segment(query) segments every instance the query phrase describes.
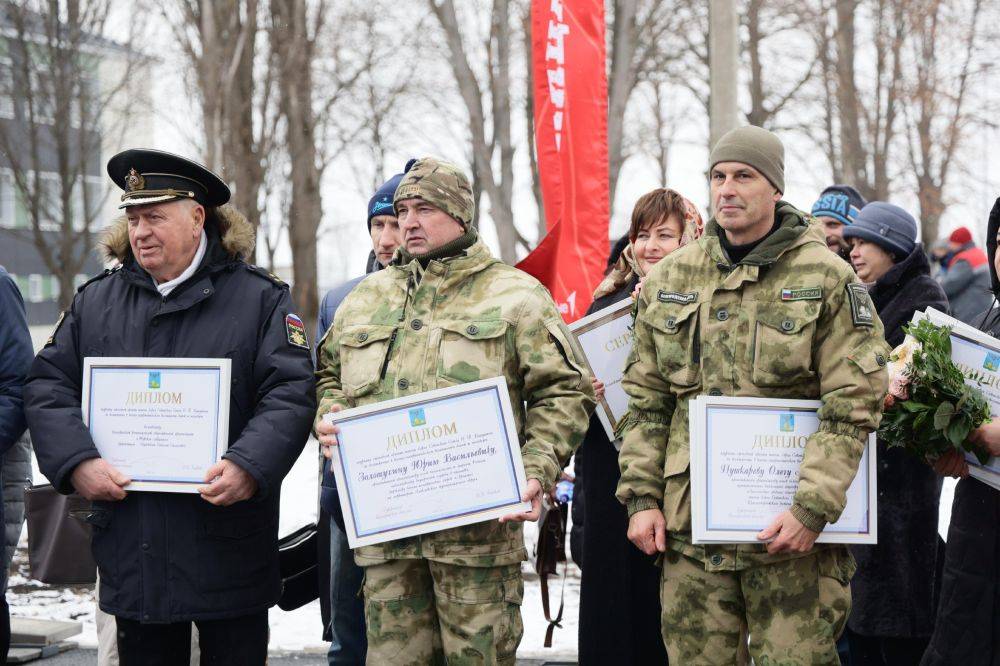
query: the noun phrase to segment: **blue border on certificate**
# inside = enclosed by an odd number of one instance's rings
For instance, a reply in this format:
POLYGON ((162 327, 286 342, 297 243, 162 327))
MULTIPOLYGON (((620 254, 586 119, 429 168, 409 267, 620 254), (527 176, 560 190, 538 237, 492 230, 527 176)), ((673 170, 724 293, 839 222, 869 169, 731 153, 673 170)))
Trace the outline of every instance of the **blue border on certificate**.
MULTIPOLYGON (((190 366, 164 366, 131 364, 129 365, 100 365, 90 367, 88 411, 88 423, 93 423, 93 410, 95 402, 93 394, 95 385, 94 379, 96 375, 106 372, 113 374, 147 373, 151 371, 172 374, 197 374, 210 373, 216 384, 214 409, 212 413, 217 416, 212 419, 213 441, 212 458, 206 463, 205 472, 219 459, 218 415, 221 386, 221 370, 216 367, 190 366)), ((197 484, 201 485, 205 482, 202 476, 184 477, 162 477, 150 476, 139 477, 131 476, 131 482, 167 482, 197 484)))
MULTIPOLYGON (((959 332, 953 329, 950 333, 951 341, 953 345, 958 344, 965 347, 972 347, 980 353, 985 353, 990 354, 995 352, 991 349, 973 340, 964 336, 959 332)), ((990 475, 1000 477, 1000 457, 994 457, 985 465, 981 464, 973 454, 966 452, 965 456, 968 461, 973 463, 977 468, 990 475)), ((991 372, 997 372, 996 369, 991 372)))
MULTIPOLYGON (((805 409, 801 407, 733 407, 721 405, 706 405, 705 431, 706 452, 704 470, 706 484, 705 521, 706 530, 722 532, 743 532, 757 528, 744 525, 730 525, 726 524, 718 526, 712 523, 712 476, 709 472, 711 456, 712 437, 711 433, 712 425, 711 410, 725 411, 730 414, 759 414, 763 412, 776 415, 792 412, 816 415, 816 409, 805 409)), ((849 527, 834 529, 835 524, 828 524, 823 532, 830 533, 869 533, 871 529, 869 510, 865 508, 863 522, 863 529, 859 532, 849 527)), ((867 444, 858 472, 863 474, 864 470, 864 455, 875 455, 873 451, 868 450, 867 444)), ((864 473, 865 494, 868 499, 870 491, 868 474, 864 473)))
MULTIPOLYGON (((351 513, 356 534, 359 538, 372 536, 404 528, 417 526, 445 518, 459 517, 473 514, 520 501, 523 490, 519 485, 515 471, 512 446, 520 443, 507 441, 507 470, 516 494, 515 498, 494 501, 487 504, 464 508, 459 511, 438 514, 413 521, 407 521, 374 529, 362 529, 359 525, 359 518, 355 507, 357 503, 352 483, 346 480, 350 478, 345 455, 339 455, 342 473, 346 483, 351 513)), ((405 409, 409 410, 428 404, 443 405, 483 393, 491 393, 499 424, 503 426, 502 431, 506 438, 507 422, 501 407, 499 387, 490 386, 454 396, 420 401, 408 404, 405 409)), ((382 416, 396 409, 390 409, 344 419, 339 423, 355 422, 382 416)), ((349 446, 342 434, 338 437, 340 447, 349 446)))

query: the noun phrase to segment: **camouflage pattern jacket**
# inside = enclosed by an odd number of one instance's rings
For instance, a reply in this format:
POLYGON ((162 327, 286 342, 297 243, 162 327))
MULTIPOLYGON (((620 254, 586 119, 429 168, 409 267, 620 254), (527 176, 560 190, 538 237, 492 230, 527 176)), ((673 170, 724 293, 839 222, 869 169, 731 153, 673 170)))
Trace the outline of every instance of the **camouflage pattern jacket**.
POLYGON ((631 515, 640 510, 663 507, 670 547, 719 569, 735 569, 794 556, 768 556, 763 544, 696 546, 690 543, 691 517, 690 503, 688 401, 699 394, 823 400, 819 429, 806 444, 792 512, 806 527, 819 532, 828 522, 835 522, 844 508, 846 492, 855 475, 869 433, 878 426, 887 382, 888 347, 883 338, 883 328, 866 291, 849 266, 826 248, 821 229, 791 205, 780 201, 775 210, 781 226, 739 263, 733 266, 720 246, 718 224, 711 220, 702 239, 678 250, 657 265, 646 280, 638 301, 633 350, 622 383, 630 397, 629 410, 617 427, 624 440, 619 459, 622 476, 616 493, 631 515))
MULTIPOLYGON (((590 376, 578 357, 557 309, 545 288, 532 277, 495 259, 479 240, 458 256, 429 262, 423 269, 416 260, 402 266, 399 259, 384 270, 366 277, 347 297, 338 310, 332 327, 320 344, 317 376, 318 418, 336 404, 353 407, 481 379, 504 376, 508 383, 527 479, 538 479, 546 490, 553 485, 562 466, 582 440, 594 402, 590 376)), ((361 566, 398 558, 422 558, 474 566, 510 565, 526 559, 521 524, 490 521, 356 549, 356 559, 361 566)))

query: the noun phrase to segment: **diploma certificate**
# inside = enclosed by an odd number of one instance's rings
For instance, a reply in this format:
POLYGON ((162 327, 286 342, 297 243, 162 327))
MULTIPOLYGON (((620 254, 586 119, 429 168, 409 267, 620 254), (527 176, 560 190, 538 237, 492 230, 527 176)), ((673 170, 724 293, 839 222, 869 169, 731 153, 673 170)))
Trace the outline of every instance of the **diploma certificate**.
MULTIPOLYGON (((937 325, 951 327, 952 360, 966 377, 966 384, 979 389, 989 403, 992 419, 1000 418, 1000 341, 985 333, 932 308, 928 308, 926 313, 915 313, 914 320, 925 317, 937 325)), ((965 453, 971 476, 995 488, 1000 490, 1000 458, 994 456, 983 466, 972 453, 965 453)))
POLYGON ((126 489, 130 491, 194 492, 204 484, 204 475, 211 466, 220 460, 228 444, 229 400, 231 361, 227 359, 86 357, 84 363, 82 405, 83 418, 102 457, 132 480, 126 489))
POLYGON ((325 415, 324 419, 339 426, 338 446, 332 447, 332 462, 350 547, 355 548, 498 518, 503 515, 530 510, 530 503, 520 501, 526 482, 518 437, 505 378, 499 377, 436 390, 325 415))
POLYGON ((627 412, 628 396, 622 386, 625 364, 632 347, 632 324, 631 311, 634 301, 628 298, 576 321, 568 326, 582 349, 592 375, 605 384, 605 396, 594 409, 610 440, 620 449, 621 443, 614 435, 615 424, 627 412))
MULTIPOLYGON (((777 515, 791 507, 798 484, 799 470, 807 440, 819 427, 817 412, 821 401, 699 396, 690 403, 692 538, 694 543, 760 543, 756 534, 769 525, 777 515)), ((839 520, 824 529, 816 542, 874 544, 877 536, 875 437, 872 433, 861 460, 858 472, 847 492, 847 504, 839 520)))

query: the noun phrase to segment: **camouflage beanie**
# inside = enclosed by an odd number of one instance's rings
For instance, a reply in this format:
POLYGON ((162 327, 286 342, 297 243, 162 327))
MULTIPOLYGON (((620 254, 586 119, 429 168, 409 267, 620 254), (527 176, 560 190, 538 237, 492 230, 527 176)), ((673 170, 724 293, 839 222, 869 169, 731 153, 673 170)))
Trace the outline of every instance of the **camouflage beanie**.
POLYGON ((421 199, 436 206, 458 221, 467 229, 471 226, 475 210, 475 205, 471 186, 468 178, 459 166, 431 157, 426 157, 415 161, 405 173, 395 192, 394 204, 406 199, 415 198, 421 199))
POLYGON ((712 149, 710 155, 710 168, 721 162, 737 162, 749 165, 754 168, 767 178, 779 192, 784 193, 785 189, 784 178, 784 148, 779 138, 771 132, 756 126, 744 126, 729 131, 720 138, 712 149))

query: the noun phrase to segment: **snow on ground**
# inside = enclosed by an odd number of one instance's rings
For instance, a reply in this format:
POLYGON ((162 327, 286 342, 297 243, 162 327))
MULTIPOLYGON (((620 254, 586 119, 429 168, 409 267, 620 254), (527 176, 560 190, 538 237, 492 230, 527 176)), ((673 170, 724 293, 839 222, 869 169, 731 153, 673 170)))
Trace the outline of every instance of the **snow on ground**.
MULTIPOLYGON (((79 621, 83 623, 83 634, 75 638, 83 647, 96 646, 96 628, 94 622, 94 596, 93 587, 54 588, 27 578, 26 535, 22 535, 22 544, 15 558, 15 570, 10 579, 7 598, 13 616, 79 621)), ((570 563, 566 582, 562 626, 555 629, 552 648, 542 647, 547 626, 542 609, 540 585, 530 562, 523 563, 526 581, 523 606, 524 636, 517 655, 522 658, 575 659, 577 642, 580 580, 580 570, 570 563)), ((318 487, 316 445, 314 440, 308 444, 283 484, 281 505, 280 534, 284 535, 316 520, 318 487)), ((318 600, 292 612, 286 612, 274 607, 270 612, 271 638, 270 649, 275 652, 302 650, 315 651, 325 650, 327 645, 321 639, 322 628, 318 600)), ((939 531, 946 538, 956 480, 946 479, 942 492, 939 531)), ((549 583, 551 609, 555 614, 558 609, 561 579, 553 576, 549 583)), ((525 529, 525 539, 529 554, 533 554, 537 533, 536 525, 528 523, 525 529)), ((36 484, 45 481, 35 469, 36 484)))

